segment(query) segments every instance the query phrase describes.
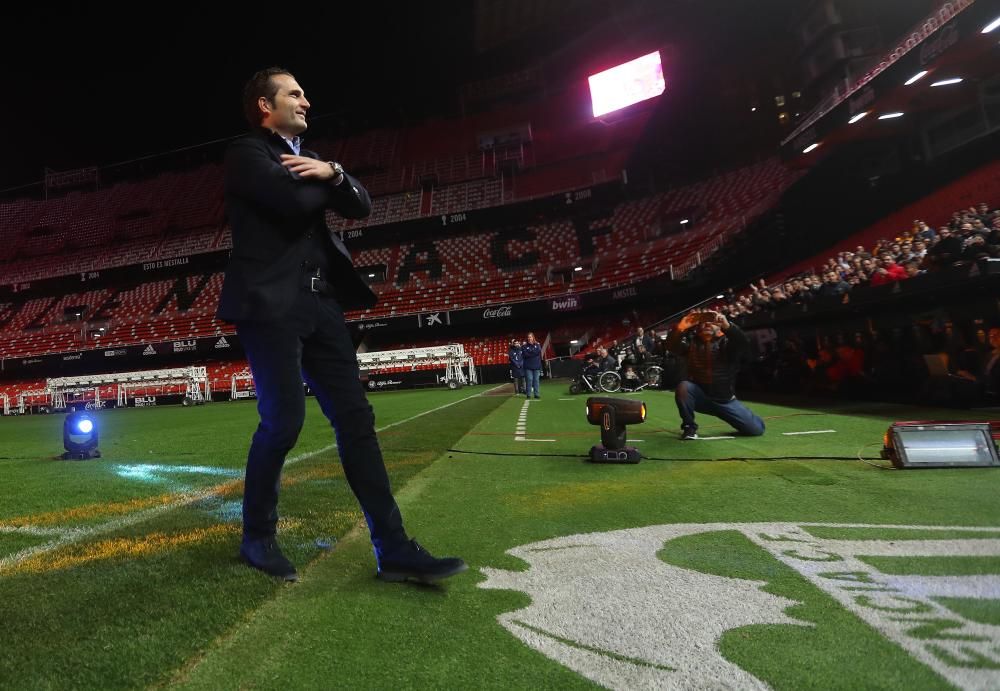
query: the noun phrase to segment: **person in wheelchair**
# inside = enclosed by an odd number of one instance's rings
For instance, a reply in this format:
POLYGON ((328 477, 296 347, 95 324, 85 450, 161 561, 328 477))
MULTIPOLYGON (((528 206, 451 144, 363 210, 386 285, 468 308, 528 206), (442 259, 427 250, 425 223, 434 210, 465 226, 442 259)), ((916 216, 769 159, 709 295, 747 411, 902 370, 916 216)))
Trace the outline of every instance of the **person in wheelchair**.
POLYGON ((640 385, 640 377, 634 364, 627 358, 623 363, 619 373, 621 378, 623 390, 636 390, 640 385))
POLYGON ((618 359, 613 355, 609 354, 608 348, 600 347, 598 350, 599 361, 598 362, 601 372, 613 371, 617 371, 618 367, 618 359))
POLYGON ((596 353, 589 353, 586 357, 580 374, 570 383, 570 393, 575 394, 583 391, 596 392, 604 391, 600 388, 599 379, 602 372, 601 364, 596 353))
POLYGON ((662 378, 662 370, 655 358, 649 355, 643 345, 636 345, 626 351, 620 366, 608 370, 601 374, 599 382, 604 392, 614 392, 621 391, 630 392, 639 391, 647 387, 658 387, 662 378))

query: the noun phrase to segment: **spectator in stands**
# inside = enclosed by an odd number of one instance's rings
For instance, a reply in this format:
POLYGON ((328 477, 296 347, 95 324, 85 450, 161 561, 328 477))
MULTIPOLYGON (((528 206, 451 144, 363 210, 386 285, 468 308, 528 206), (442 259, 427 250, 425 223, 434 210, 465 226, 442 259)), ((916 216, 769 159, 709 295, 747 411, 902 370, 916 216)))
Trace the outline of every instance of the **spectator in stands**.
POLYGON ((527 336, 527 340, 522 347, 523 363, 526 379, 526 398, 531 398, 533 392, 535 400, 540 398, 539 387, 540 374, 542 367, 541 350, 541 346, 536 339, 534 333, 529 332, 527 336))
POLYGON ((525 386, 524 361, 520 340, 514 339, 510 346, 508 355, 509 357, 511 376, 514 382, 515 388, 515 394, 521 394, 525 392, 525 386))
POLYGON ((682 422, 681 440, 697 439, 696 412, 717 416, 732 426, 741 434, 756 436, 763 435, 765 428, 764 421, 735 398, 735 382, 741 361, 749 346, 748 338, 736 325, 717 312, 689 313, 680 321, 668 340, 668 349, 687 360, 688 379, 680 382, 675 389, 675 399, 682 422))
POLYGON ((928 251, 925 259, 926 269, 931 270, 939 270, 950 266, 959 259, 963 250, 963 244, 962 239, 953 233, 949 227, 943 225, 939 230, 939 239, 928 251))
POLYGON ((877 268, 871 276, 870 283, 872 286, 876 286, 899 281, 908 278, 905 269, 894 261, 893 253, 889 252, 884 252, 881 256, 881 266, 877 268))
POLYGON ((925 274, 926 272, 920 268, 920 263, 916 260, 911 260, 904 263, 903 267, 906 274, 907 279, 913 278, 917 276, 925 274))
POLYGON ((933 229, 928 226, 926 222, 922 221, 917 221, 914 236, 914 240, 920 240, 926 242, 933 242, 937 236, 933 229))
POLYGON ((986 240, 983 235, 973 234, 967 239, 960 258, 964 262, 973 263, 980 259, 997 256, 998 248, 986 244, 986 240))
POLYGON ((824 281, 818 292, 818 296, 828 298, 842 296, 850 290, 850 285, 841 279, 839 275, 836 271, 831 270, 826 272, 824 276, 824 281))
POLYGON ((278 493, 282 467, 300 432, 305 417, 304 376, 335 431, 344 474, 366 517, 381 579, 434 581, 466 570, 461 559, 436 559, 407 536, 389 481, 375 431, 373 413, 361 385, 355 349, 344 319, 344 310, 372 307, 377 299, 356 271, 340 238, 326 227, 325 214, 330 209, 347 218, 365 218, 371 213, 371 200, 363 185, 336 163, 319 160, 315 153, 301 148, 300 136, 307 128, 306 115, 311 105, 293 75, 277 67, 257 72, 244 87, 244 109, 252 131, 228 147, 225 165, 225 203, 234 242, 218 308, 219 318, 234 322, 251 367, 258 398, 260 421, 250 446, 245 479, 241 556, 250 566, 284 580, 297 580, 295 566, 283 555, 276 540, 278 493))
POLYGON ((990 212, 988 204, 986 202, 982 202, 978 205, 977 212, 977 218, 986 225, 990 225, 996 216, 995 212, 990 212))

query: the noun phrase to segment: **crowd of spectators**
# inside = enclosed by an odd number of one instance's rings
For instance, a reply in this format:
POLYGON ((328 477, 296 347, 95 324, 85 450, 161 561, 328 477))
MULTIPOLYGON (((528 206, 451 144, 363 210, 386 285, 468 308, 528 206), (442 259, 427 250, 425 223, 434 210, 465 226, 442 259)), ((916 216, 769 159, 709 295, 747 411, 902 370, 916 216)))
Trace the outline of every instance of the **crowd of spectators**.
MULTIPOLYGON (((917 400, 944 405, 970 406, 1000 403, 1000 328, 986 316, 971 319, 939 311, 937 318, 911 323, 909 327, 838 329, 832 323, 825 327, 783 328, 770 343, 757 343, 746 383, 753 388, 859 399, 917 400)), ((842 251, 826 260, 819 269, 795 275, 769 286, 763 280, 706 308, 716 311, 737 323, 754 313, 820 301, 850 301, 850 292, 857 287, 884 285, 957 266, 971 265, 985 258, 1000 258, 1000 211, 982 203, 953 214, 948 222, 934 229, 921 219, 896 237, 880 240, 871 247, 858 246, 852 251, 842 251)), ((666 331, 644 332, 641 328, 624 340, 589 355, 586 362, 591 372, 640 370, 652 361, 662 368, 662 384, 669 387, 684 375, 684 367, 664 347, 666 331)))
POLYGON ((922 220, 915 220, 910 229, 893 238, 880 240, 871 249, 860 245, 852 251, 842 251, 826 260, 818 269, 791 276, 780 282, 768 286, 763 279, 738 294, 732 292, 725 303, 714 308, 732 319, 788 305, 808 303, 819 298, 849 300, 849 294, 855 287, 883 285, 942 270, 949 267, 973 263, 984 258, 1000 258, 1000 210, 992 209, 985 203, 953 213, 950 220, 935 230, 922 220))

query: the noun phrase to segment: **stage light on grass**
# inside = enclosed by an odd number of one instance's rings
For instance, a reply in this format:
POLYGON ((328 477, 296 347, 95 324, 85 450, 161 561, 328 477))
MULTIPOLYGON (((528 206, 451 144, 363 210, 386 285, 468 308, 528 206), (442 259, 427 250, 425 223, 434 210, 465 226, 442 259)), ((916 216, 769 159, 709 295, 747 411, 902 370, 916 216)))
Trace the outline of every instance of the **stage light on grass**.
POLYGON ((601 426, 602 445, 592 447, 590 454, 590 461, 604 463, 638 463, 641 457, 637 449, 626 446, 627 425, 640 424, 645 421, 647 409, 645 403, 640 400, 605 397, 592 397, 587 400, 586 408, 588 423, 601 426))
POLYGON ((64 420, 63 433, 63 440, 65 452, 61 455, 63 459, 75 459, 80 460, 97 458, 101 456, 98 446, 99 435, 96 420, 87 412, 75 412, 68 415, 64 420))
POLYGON ((986 422, 944 422, 920 421, 916 422, 897 422, 892 424, 884 435, 884 443, 881 455, 898 468, 1000 467, 996 443, 994 439, 991 424, 986 422))

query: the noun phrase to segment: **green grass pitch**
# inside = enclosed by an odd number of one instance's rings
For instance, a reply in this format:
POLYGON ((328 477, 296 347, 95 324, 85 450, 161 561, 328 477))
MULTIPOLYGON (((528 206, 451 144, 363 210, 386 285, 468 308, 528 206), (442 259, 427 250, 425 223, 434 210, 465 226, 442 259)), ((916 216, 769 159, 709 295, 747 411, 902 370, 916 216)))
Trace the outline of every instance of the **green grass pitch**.
POLYGON ((311 400, 305 428, 283 474, 279 540, 302 574, 299 583, 283 585, 237 562, 242 469, 256 418, 253 402, 99 411, 101 460, 61 461, 61 415, 0 418, 0 688, 373 688, 638 688, 914 689, 1000 688, 1000 471, 991 469, 884 470, 877 454, 888 423, 907 419, 989 419, 989 414, 874 404, 748 403, 768 424, 763 438, 732 437, 724 422, 700 417, 702 440, 682 442, 671 391, 642 392, 650 412, 646 424, 629 427, 629 437, 646 457, 639 465, 597 465, 584 460, 600 432, 585 421, 584 396, 569 396, 565 382, 545 382, 542 399, 529 401, 489 387, 372 394, 385 460, 410 533, 435 554, 463 556, 471 569, 437 587, 379 583, 360 511, 344 480, 329 427, 311 400))

